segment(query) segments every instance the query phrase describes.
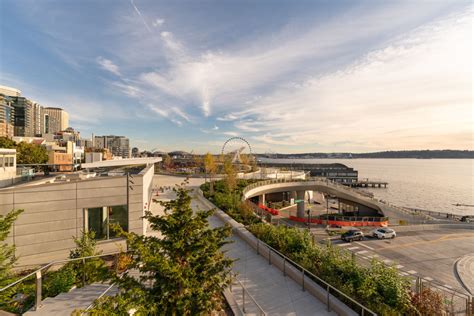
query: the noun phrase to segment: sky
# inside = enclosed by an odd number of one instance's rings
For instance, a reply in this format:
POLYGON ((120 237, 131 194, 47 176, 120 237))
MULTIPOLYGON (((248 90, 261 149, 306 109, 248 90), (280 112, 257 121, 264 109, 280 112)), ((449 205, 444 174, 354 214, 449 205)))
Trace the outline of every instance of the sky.
POLYGON ((226 139, 237 136, 245 138, 257 153, 294 152, 366 152, 389 150, 438 149, 474 149, 473 78, 473 6, 471 1, 395 1, 243 0, 189 1, 175 0, 160 1, 148 0, 0 0, 0 84, 20 89, 23 95, 45 106, 63 107, 70 115, 70 125, 81 132, 82 136, 115 134, 129 136, 132 145, 144 150, 184 150, 198 153, 219 152, 226 139))

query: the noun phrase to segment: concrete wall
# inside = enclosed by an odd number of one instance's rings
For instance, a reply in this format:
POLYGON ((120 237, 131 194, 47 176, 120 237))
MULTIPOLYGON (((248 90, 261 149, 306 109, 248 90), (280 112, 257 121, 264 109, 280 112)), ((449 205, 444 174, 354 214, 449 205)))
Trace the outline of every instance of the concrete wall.
MULTIPOLYGON (((127 190, 127 176, 93 178, 89 179, 60 183, 43 184, 31 186, 21 186, 0 190, 0 215, 4 215, 12 209, 25 209, 15 223, 7 240, 7 242, 16 244, 16 254, 19 258, 18 265, 26 265, 44 263, 65 258, 69 255, 69 250, 75 247, 73 236, 79 236, 84 228, 84 208, 121 205, 127 205, 127 191, 128 189, 129 215, 129 231, 142 235, 143 231, 144 189, 148 190, 151 183, 151 178, 148 174, 153 174, 153 164, 145 173, 133 176, 133 182, 127 190)), ((98 241, 99 248, 107 252, 116 251, 120 240, 98 241)))

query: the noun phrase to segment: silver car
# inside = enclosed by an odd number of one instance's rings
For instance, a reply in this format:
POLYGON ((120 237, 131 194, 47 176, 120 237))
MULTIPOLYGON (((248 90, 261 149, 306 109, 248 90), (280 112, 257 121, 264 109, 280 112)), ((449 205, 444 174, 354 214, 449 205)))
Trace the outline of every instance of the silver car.
POLYGON ((392 239, 396 237, 396 233, 393 229, 387 228, 378 228, 371 232, 372 237, 380 239, 392 239))

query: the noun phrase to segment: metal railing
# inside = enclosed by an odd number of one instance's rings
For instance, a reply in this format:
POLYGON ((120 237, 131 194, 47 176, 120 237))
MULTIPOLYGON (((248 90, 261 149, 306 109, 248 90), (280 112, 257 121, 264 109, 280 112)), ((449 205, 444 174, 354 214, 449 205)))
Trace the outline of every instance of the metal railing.
POLYGON ((371 196, 366 194, 362 191, 358 190, 330 180, 326 178, 320 177, 310 177, 306 179, 278 179, 259 181, 249 185, 243 189, 242 194, 242 200, 246 200, 246 194, 252 189, 271 184, 286 183, 311 182, 317 182, 318 184, 327 186, 327 187, 336 189, 344 193, 353 194, 357 195, 357 198, 373 203, 380 207, 382 203, 382 205, 390 207, 405 214, 412 216, 417 216, 421 218, 418 220, 436 220, 430 216, 423 214, 417 213, 411 210, 394 205, 388 202, 371 196))
MULTIPOLYGON (((42 271, 48 269, 54 265, 66 263, 74 261, 82 260, 83 267, 85 266, 86 260, 89 259, 110 256, 115 256, 116 263, 118 263, 118 255, 122 252, 115 252, 111 253, 97 255, 77 258, 72 258, 54 261, 47 264, 11 283, 0 289, 0 293, 16 285, 33 276, 36 276, 35 283, 35 302, 34 306, 35 310, 39 310, 41 308, 42 298, 42 271)), ((82 282, 84 286, 86 283, 85 277, 87 276, 83 272, 82 277, 82 282)), ((119 266, 117 264, 116 268, 119 266)))
POLYGON ((358 307, 360 310, 360 315, 377 315, 377 314, 352 298, 317 276, 308 270, 285 255, 259 239, 260 238, 255 237, 257 241, 256 252, 260 255, 261 248, 261 244, 268 249, 268 258, 269 264, 272 264, 272 253, 276 254, 283 259, 283 275, 286 276, 287 275, 286 268, 288 263, 289 263, 301 271, 301 280, 302 290, 305 291, 305 276, 308 275, 310 279, 323 286, 323 288, 326 292, 326 304, 328 312, 332 311, 331 310, 331 291, 333 292, 333 296, 340 298, 342 298, 351 304, 350 308, 356 311, 353 307, 358 307))
MULTIPOLYGON (((236 278, 235 279, 236 283, 232 282, 229 287, 230 290, 235 299, 237 297, 235 296, 233 291, 235 288, 234 284, 235 285, 240 286, 241 290, 242 300, 242 312, 247 315, 249 309, 247 304, 246 303, 246 297, 250 298, 251 303, 258 309, 258 315, 261 315, 266 316, 266 314, 264 310, 263 309, 254 298, 248 291, 242 283, 241 281, 236 278)), ((238 303, 236 299, 237 305, 238 303)))
MULTIPOLYGON (((301 271, 302 275, 302 286, 303 292, 305 289, 305 275, 309 275, 313 281, 318 282, 324 286, 323 289, 327 292, 326 299, 326 304, 329 312, 331 309, 331 290, 337 295, 342 297, 349 302, 354 306, 359 307, 361 315, 378 315, 368 308, 358 302, 349 296, 328 283, 315 275, 308 270, 289 258, 285 255, 272 247, 266 243, 262 241, 252 234, 257 242, 256 248, 256 252, 260 255, 260 244, 261 244, 268 249, 268 256, 269 264, 272 264, 272 252, 284 259, 283 260, 283 275, 286 276, 286 270, 287 262, 294 266, 301 271)), ((204 196, 202 190, 198 189, 197 192, 198 194, 208 201, 204 196)), ((218 208, 214 204, 214 207, 218 208)))

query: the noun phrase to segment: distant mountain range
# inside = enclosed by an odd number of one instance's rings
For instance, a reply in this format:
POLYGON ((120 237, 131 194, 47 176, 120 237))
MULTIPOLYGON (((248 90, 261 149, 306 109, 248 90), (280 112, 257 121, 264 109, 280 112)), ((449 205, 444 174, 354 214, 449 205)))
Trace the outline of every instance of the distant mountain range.
POLYGON ((474 159, 474 151, 470 150, 407 150, 405 151, 387 151, 367 153, 311 153, 289 154, 272 153, 270 154, 257 154, 258 157, 296 159, 309 159, 314 158, 327 159, 342 158, 340 159, 373 158, 402 158, 425 159, 474 159))

